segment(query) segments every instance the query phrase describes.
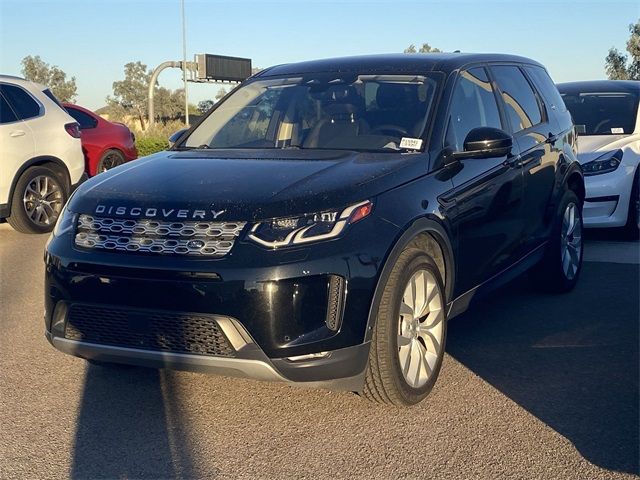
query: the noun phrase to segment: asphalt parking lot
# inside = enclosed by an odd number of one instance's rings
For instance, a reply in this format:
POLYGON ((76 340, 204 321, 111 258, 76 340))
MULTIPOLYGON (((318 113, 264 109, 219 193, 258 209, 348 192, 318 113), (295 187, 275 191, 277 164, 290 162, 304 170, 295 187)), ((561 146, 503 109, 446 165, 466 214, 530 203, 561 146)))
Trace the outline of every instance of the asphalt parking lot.
POLYGON ((589 234, 582 277, 575 291, 562 297, 534 292, 525 277, 514 282, 451 322, 443 372, 431 396, 417 407, 402 410, 371 405, 355 395, 181 372, 140 369, 112 370, 93 366, 53 350, 43 336, 42 305, 43 249, 47 236, 23 236, 0 224, 0 478, 484 478, 629 478, 638 473, 639 379, 639 285, 638 246, 601 232, 589 234))

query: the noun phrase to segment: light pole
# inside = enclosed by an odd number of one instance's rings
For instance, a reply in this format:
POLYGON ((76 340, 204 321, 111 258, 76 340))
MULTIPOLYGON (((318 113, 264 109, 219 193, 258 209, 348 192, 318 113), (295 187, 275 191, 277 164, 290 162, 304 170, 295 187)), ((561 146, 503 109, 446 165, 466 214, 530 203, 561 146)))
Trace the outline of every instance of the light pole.
POLYGON ((185 0, 181 0, 182 24, 183 48, 183 60, 182 64, 183 76, 184 89, 185 105, 185 123, 189 125, 188 97, 187 69, 186 46, 186 32, 185 9, 185 0))

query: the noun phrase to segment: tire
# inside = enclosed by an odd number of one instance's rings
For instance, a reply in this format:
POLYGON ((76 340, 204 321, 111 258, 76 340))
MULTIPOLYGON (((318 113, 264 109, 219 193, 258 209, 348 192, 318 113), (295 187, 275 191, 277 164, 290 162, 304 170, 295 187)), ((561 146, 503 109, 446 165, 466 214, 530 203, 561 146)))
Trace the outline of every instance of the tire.
POLYGON ((383 291, 376 317, 364 386, 363 396, 370 401, 398 406, 410 406, 422 401, 431 391, 437 379, 444 356, 446 337, 446 304, 442 279, 436 264, 424 251, 414 246, 409 246, 400 255, 390 274, 383 291), (424 298, 432 297, 430 302, 420 302, 420 295, 409 295, 413 280, 417 292, 424 291, 424 298), (431 337, 427 335, 423 338, 416 327, 421 325, 426 329, 428 324, 432 324, 431 337), (423 310, 418 314, 418 320, 410 310, 423 310), (424 290, 419 287, 422 274, 424 290), (428 314, 427 307, 421 309, 420 304, 428 306, 428 314), (413 305, 413 309, 406 308, 413 305), (434 347, 439 343, 439 348, 434 347))
POLYGON ((583 231, 582 204, 574 191, 568 190, 562 197, 544 257, 540 263, 533 269, 533 277, 536 287, 549 292, 558 293, 563 293, 571 291, 577 283, 582 266, 583 254, 583 231), (572 223, 572 214, 574 219, 572 223))
POLYGON ((627 221, 625 228, 627 238, 631 240, 638 240, 640 237, 640 191, 639 187, 640 167, 636 169, 633 183, 629 205, 627 221))
POLYGON ((123 154, 119 150, 113 149, 105 151, 97 165, 96 170, 96 174, 102 173, 110 169, 125 163, 125 159, 123 154))
POLYGON ((7 220, 14 229, 23 233, 41 234, 51 232, 64 205, 68 198, 68 190, 58 174, 50 168, 45 166, 36 166, 26 170, 17 181, 12 197, 11 206, 11 215, 7 220))

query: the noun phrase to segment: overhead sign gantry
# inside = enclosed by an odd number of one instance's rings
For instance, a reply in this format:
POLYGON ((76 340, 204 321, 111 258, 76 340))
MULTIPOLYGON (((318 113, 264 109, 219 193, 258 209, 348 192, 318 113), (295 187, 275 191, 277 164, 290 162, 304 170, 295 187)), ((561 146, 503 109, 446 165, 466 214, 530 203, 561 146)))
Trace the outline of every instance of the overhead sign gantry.
POLYGON ((180 68, 187 73, 187 81, 200 83, 207 82, 221 82, 238 83, 243 81, 251 75, 252 68, 251 59, 218 55, 206 54, 196 54, 194 62, 171 61, 163 62, 154 70, 149 83, 148 94, 148 99, 149 125, 153 125, 155 120, 153 99, 154 97, 154 88, 160 72, 166 68, 180 68))

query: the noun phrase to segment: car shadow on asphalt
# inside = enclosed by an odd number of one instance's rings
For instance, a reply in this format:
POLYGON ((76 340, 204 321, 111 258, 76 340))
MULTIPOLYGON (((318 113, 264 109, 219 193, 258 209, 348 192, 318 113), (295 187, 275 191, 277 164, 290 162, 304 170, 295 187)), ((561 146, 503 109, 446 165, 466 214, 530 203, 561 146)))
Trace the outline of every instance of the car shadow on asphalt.
POLYGON ((585 263, 580 281, 574 291, 565 295, 538 294, 525 276, 478 302, 469 311, 449 323, 447 343, 448 353, 508 397, 573 443, 582 456, 593 464, 612 471, 638 473, 639 431, 639 273, 637 265, 602 263, 585 263))
POLYGON ((72 479, 156 478, 195 478, 199 476, 194 470, 192 459, 193 446, 188 435, 188 427, 181 415, 179 396, 172 372, 168 371, 133 367, 107 367, 87 365, 83 397, 81 402, 75 439, 73 463, 70 474, 72 479))

